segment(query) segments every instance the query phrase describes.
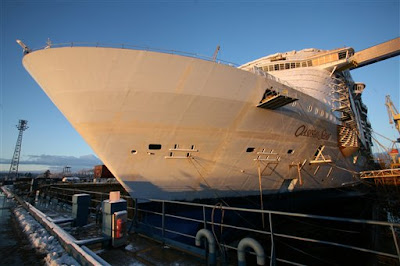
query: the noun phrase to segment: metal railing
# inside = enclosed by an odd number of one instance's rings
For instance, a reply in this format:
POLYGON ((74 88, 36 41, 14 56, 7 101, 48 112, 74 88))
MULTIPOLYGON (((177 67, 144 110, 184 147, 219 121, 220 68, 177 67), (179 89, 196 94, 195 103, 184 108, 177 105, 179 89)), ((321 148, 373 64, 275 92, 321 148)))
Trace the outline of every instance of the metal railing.
POLYGON ((115 48, 136 50, 140 50, 154 52, 158 52, 162 53, 179 55, 189 57, 196 58, 208 61, 211 61, 219 63, 228 65, 233 67, 237 67, 240 65, 235 63, 219 59, 214 59, 213 56, 208 56, 195 53, 186 52, 177 50, 173 50, 160 48, 156 48, 147 46, 134 45, 124 44, 106 43, 94 42, 73 42, 59 43, 55 44, 48 42, 46 46, 34 49, 29 49, 30 52, 33 51, 52 48, 63 47, 94 47, 111 48, 115 48))
MULTIPOLYGON (((400 231, 400 224, 381 221, 335 217, 267 210, 252 209, 224 206, 222 204, 212 205, 163 200, 148 200, 143 204, 137 204, 138 199, 133 200, 128 196, 122 197, 133 202, 128 207, 129 219, 132 223, 134 231, 146 234, 168 244, 175 245, 181 248, 186 248, 192 252, 206 256, 207 252, 193 247, 196 237, 196 233, 201 229, 205 228, 211 230, 216 241, 221 262, 226 261, 227 254, 238 251, 237 243, 241 238, 250 236, 259 241, 268 252, 271 265, 277 261, 293 265, 304 265, 285 258, 280 250, 288 249, 303 256, 300 260, 305 258, 319 260, 319 262, 326 262, 321 256, 320 252, 313 254, 298 247, 299 242, 302 247, 324 249, 337 249, 355 252, 373 258, 388 258, 396 263, 400 263, 399 237, 400 231), (381 242, 385 243, 386 247, 375 247, 371 248, 368 241, 357 241, 353 239, 362 239, 366 236, 371 237, 370 232, 377 232, 384 238, 381 242), (263 228, 261 216, 268 217, 263 228), (327 239, 318 238, 322 235, 327 239)), ((86 193, 97 196, 93 200, 97 203, 108 197, 107 193, 89 191, 73 189, 52 188, 52 196, 61 198, 70 197, 74 193, 86 193)))

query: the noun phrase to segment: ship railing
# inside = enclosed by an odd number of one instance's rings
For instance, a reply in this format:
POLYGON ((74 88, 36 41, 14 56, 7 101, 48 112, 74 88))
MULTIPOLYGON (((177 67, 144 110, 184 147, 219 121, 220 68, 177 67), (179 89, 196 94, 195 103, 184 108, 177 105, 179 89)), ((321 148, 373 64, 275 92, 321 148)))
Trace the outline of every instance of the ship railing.
POLYGON ((168 49, 161 48, 157 48, 146 46, 135 45, 123 44, 107 43, 93 42, 73 42, 59 43, 55 44, 48 42, 47 45, 36 49, 32 49, 31 51, 53 48, 68 47, 94 47, 111 48, 115 48, 136 50, 140 50, 154 52, 158 52, 162 53, 179 55, 189 57, 200 59, 208 61, 211 61, 230 66, 237 68, 239 64, 220 59, 214 58, 213 56, 209 56, 200 54, 168 49))
POLYGON ((263 71, 261 67, 254 66, 250 71, 258 75, 262 76, 266 78, 277 82, 285 85, 291 88, 301 91, 300 88, 295 86, 284 80, 282 80, 279 78, 264 71, 263 71))
MULTIPOLYGON (((128 200, 128 220, 132 222, 130 230, 147 235, 169 245, 184 249, 190 252, 207 257, 207 251, 194 247, 197 231, 204 228, 213 232, 219 251, 220 260, 225 261, 227 252, 237 252, 237 246, 238 238, 250 236, 260 242, 271 262, 281 262, 293 265, 304 265, 304 258, 314 260, 318 263, 326 263, 327 259, 320 256, 332 254, 337 254, 333 249, 349 256, 360 256, 373 260, 379 260, 395 264, 400 262, 399 238, 400 232, 400 223, 350 218, 346 218, 268 210, 252 209, 224 206, 220 204, 213 205, 196 203, 164 200, 133 199, 128 196, 121 196, 128 200), (366 237, 371 238, 372 233, 379 244, 371 246, 369 241, 359 241, 366 237), (290 250, 291 258, 285 257, 286 252, 279 252, 283 249, 290 250), (265 223, 261 222, 261 216, 268 217, 265 223), (290 261, 295 257, 298 261, 290 261), (321 255, 321 250, 327 253, 321 255)), ((96 204, 109 197, 107 193, 51 187, 52 197, 60 197, 64 199, 67 193, 71 198, 73 193, 86 193, 94 195, 96 204)), ((248 253, 256 255, 253 251, 248 253)))

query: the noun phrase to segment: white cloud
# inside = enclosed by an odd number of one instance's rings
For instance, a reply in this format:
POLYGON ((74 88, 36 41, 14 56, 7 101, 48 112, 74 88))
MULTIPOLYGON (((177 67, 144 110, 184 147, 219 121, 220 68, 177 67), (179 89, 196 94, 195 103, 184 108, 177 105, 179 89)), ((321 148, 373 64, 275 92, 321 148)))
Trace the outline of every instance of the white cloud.
MULTIPOLYGON (((103 164, 96 156, 92 155, 85 155, 78 157, 73 156, 51 155, 44 155, 28 155, 20 160, 19 165, 20 171, 37 171, 43 169, 45 170, 48 169, 56 171, 61 171, 63 167, 67 166, 71 167, 71 171, 75 171, 83 169, 93 168, 94 165, 103 164)), ((0 171, 8 171, 10 167, 11 160, 9 159, 0 158, 0 171)))

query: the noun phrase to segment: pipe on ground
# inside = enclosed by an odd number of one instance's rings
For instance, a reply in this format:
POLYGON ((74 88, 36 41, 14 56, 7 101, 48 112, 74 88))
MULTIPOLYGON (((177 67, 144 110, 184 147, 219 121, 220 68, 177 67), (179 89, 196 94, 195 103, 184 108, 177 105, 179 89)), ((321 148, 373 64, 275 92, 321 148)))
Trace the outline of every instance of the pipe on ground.
POLYGON ((244 238, 239 242, 238 247, 238 265, 241 266, 246 266, 245 253, 246 248, 251 248, 255 251, 257 258, 257 264, 260 265, 265 265, 265 254, 263 249, 261 245, 257 241, 252 238, 246 237, 248 238, 244 238))
POLYGON ((208 261, 209 265, 216 265, 216 259, 215 244, 215 240, 212 234, 209 230, 205 229, 201 229, 197 232, 195 242, 196 246, 200 246, 201 244, 201 239, 204 238, 207 240, 209 248, 209 254, 208 261))

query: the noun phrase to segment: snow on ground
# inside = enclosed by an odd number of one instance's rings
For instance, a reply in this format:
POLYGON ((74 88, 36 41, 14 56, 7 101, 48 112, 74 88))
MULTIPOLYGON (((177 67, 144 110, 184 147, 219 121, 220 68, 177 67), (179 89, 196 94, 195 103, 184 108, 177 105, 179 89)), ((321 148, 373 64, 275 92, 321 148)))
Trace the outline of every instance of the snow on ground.
POLYGON ((9 198, 13 198, 13 196, 8 190, 10 186, 11 185, 6 185, 8 186, 2 186, 1 189, 8 199, 9 198))
POLYGON ((44 259, 47 265, 55 266, 56 265, 80 265, 77 261, 66 253, 57 239, 56 239, 45 230, 42 225, 37 222, 26 210, 21 207, 14 208, 14 213, 18 221, 24 232, 28 237, 32 245, 39 250, 39 252, 47 254, 48 255, 44 259))

